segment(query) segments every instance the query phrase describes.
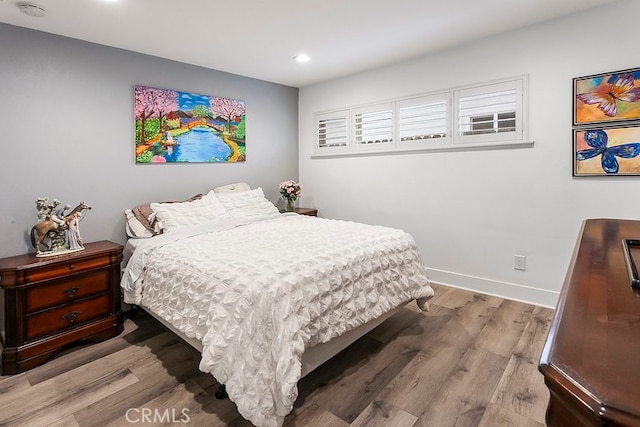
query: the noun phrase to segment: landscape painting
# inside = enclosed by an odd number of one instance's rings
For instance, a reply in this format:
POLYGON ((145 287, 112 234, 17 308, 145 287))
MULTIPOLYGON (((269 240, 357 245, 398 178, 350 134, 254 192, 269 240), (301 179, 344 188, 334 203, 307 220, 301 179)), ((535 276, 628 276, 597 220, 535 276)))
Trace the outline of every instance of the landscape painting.
POLYGON ((574 125, 615 122, 640 119, 640 89, 639 85, 640 69, 626 70, 582 77, 574 79, 574 125))
POLYGON ((574 130, 574 176, 619 176, 640 175, 640 125, 636 126, 622 126, 606 128, 588 129, 583 130, 579 129, 574 130))
POLYGON ((244 162, 246 158, 245 129, 245 102, 240 100, 136 85, 134 89, 135 129, 135 155, 136 163, 169 163, 244 162))

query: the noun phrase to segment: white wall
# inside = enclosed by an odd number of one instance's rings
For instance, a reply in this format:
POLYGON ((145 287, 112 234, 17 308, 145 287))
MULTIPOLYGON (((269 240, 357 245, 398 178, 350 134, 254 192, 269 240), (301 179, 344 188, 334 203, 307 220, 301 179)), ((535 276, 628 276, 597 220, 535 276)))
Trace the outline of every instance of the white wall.
POLYGON ((2 134, 0 160, 0 257, 32 252, 27 233, 37 220, 34 201, 40 196, 58 199, 73 206, 83 200, 94 207, 82 223, 81 231, 85 242, 106 239, 121 243, 126 241, 123 210, 145 202, 186 198, 220 185, 242 180, 254 187, 262 186, 269 200, 279 201, 278 184, 284 179, 298 179, 297 118, 298 89, 167 60, 16 27, 0 23, 0 114, 2 134), (247 159, 244 163, 135 165, 134 153, 133 88, 134 84, 240 99, 247 103, 247 159))
POLYGON ((572 77, 640 66, 640 59, 636 53, 636 17, 640 15, 640 3, 632 0, 619 2, 565 18, 519 30, 400 64, 300 89, 299 98, 299 164, 303 195, 301 205, 318 208, 321 216, 353 220, 402 228, 414 235, 432 280, 547 306, 555 305, 582 221, 589 217, 640 218, 640 177, 572 178, 572 77), (313 113, 328 110, 489 81, 523 74, 529 74, 529 137, 536 142, 531 148, 387 155, 350 158, 310 159, 314 142, 313 113), (526 255, 527 271, 513 269, 513 254, 526 255))

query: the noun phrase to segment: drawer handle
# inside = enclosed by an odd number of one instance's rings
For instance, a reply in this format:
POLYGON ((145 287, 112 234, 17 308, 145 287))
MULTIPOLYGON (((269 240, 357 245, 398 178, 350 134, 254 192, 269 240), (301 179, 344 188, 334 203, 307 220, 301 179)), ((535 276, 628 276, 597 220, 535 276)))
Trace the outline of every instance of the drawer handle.
POLYGON ((75 265, 74 264, 70 264, 69 267, 70 270, 74 270, 75 269, 75 265))
POLYGON ((64 316, 61 316, 66 319, 69 324, 74 323, 77 317, 81 312, 77 311, 76 311, 65 314, 64 316))
POLYGON ((74 298, 79 289, 80 288, 74 287, 64 290, 63 292, 66 293, 68 299, 74 298))

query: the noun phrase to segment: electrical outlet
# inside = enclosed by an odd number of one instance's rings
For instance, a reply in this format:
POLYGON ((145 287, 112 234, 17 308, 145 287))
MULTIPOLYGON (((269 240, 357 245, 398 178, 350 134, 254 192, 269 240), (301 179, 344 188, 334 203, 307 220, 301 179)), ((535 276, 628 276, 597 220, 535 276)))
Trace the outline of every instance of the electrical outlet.
POLYGON ((520 255, 514 255, 514 269, 519 270, 525 271, 526 269, 526 256, 520 255))

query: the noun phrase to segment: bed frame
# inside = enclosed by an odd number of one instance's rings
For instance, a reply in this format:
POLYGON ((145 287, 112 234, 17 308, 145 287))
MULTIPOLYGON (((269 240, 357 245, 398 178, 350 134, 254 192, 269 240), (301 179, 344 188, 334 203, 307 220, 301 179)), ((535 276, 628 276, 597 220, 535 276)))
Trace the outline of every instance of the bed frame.
MULTIPOLYGON (((402 309, 409 302, 407 302, 375 319, 372 320, 325 343, 320 343, 304 351, 302 358, 301 377, 304 377, 347 347, 361 337, 379 325, 387 319, 402 309)), ((203 347, 202 343, 197 339, 188 337, 178 330, 168 322, 147 309, 143 306, 134 306, 142 309, 199 352, 202 353, 203 347)), ((215 393, 216 398, 223 399, 227 397, 225 386, 223 383, 215 393)))

